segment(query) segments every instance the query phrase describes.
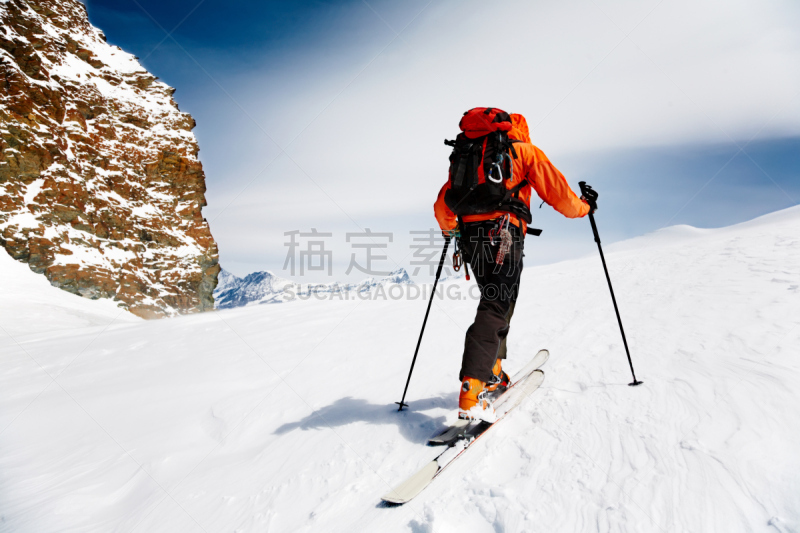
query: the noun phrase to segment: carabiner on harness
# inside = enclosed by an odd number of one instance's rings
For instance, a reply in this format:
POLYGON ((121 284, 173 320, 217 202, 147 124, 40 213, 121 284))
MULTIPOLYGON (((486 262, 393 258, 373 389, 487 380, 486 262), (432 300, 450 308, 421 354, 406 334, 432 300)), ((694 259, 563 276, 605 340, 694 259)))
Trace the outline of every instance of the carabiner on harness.
POLYGON ((491 165, 489 173, 487 177, 488 180, 494 183, 502 183, 503 179, 501 164, 500 162, 496 162, 491 165), (496 169, 497 179, 493 179, 493 175, 496 169))
POLYGON ((453 268, 455 272, 459 272, 463 265, 465 272, 465 278, 468 282, 471 279, 469 271, 468 263, 464 259, 463 255, 463 251, 458 245, 458 239, 455 242, 455 250, 453 256, 453 268))
POLYGON ((488 232, 488 236, 490 240, 490 245, 493 246, 495 245, 495 238, 500 238, 504 225, 506 225, 509 219, 509 215, 504 215, 498 219, 494 219, 494 223, 492 227, 488 232))
POLYGON ((460 270, 463 265, 463 260, 462 255, 460 250, 453 253, 453 270, 457 272, 460 271, 460 270))
POLYGON ((453 269, 455 272, 459 272, 464 262, 463 261, 462 252, 458 245, 458 241, 456 238, 454 246, 454 251, 452 260, 453 262, 453 269))
POLYGON ((507 151, 504 153, 497 155, 497 160, 491 164, 487 178, 490 181, 494 183, 500 183, 504 180, 502 169, 506 159, 508 160, 509 172, 509 181, 513 180, 513 160, 509 152, 507 151))

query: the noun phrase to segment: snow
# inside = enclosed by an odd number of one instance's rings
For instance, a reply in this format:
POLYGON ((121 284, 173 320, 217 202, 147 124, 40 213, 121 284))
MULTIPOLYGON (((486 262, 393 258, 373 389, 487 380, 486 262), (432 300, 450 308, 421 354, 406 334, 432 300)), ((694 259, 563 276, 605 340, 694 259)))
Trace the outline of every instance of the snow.
POLYGON ((144 204, 139 206, 132 208, 131 213, 132 216, 145 219, 153 216, 157 216, 161 213, 157 208, 148 204, 144 204))
MULTIPOLYGON (((119 315, 111 302, 88 301, 47 287, 21 264, 4 260, 0 416, 0 522, 7 531, 407 531, 416 532, 653 531, 800 532, 800 362, 800 208, 795 207, 751 222, 717 230, 670 229, 607 248, 606 254, 641 387, 633 387, 599 259, 595 253, 579 260, 526 269, 510 335, 508 369, 512 375, 542 346, 551 349, 543 386, 408 505, 390 508, 378 505, 379 497, 442 451, 424 445, 456 407, 458 371, 464 332, 474 318, 475 300, 435 300, 408 394, 409 411, 396 412, 427 301, 309 300, 288 305, 258 305, 145 323, 119 315), (36 279, 43 287, 22 287, 36 279)), ((454 279, 451 283, 466 294, 469 282, 454 279)))
POLYGON ((89 329, 105 326, 113 319, 118 323, 141 323, 141 320, 117 307, 115 303, 109 300, 88 300, 52 287, 44 276, 33 273, 25 263, 16 261, 6 253, 0 253, 0 279, 2 279, 2 291, 0 291, 0 325, 4 334, 2 342, 8 341, 10 336, 19 341, 36 341, 53 333, 61 333, 88 328, 89 329))
POLYGON ((24 197, 24 205, 32 204, 34 202, 34 198, 41 192, 45 179, 37 179, 26 186, 26 191, 24 197))
POLYGON ((13 214, 7 218, 7 220, 0 225, 0 229, 16 226, 17 228, 15 235, 20 236, 24 233, 19 230, 26 229, 38 229, 41 223, 31 211, 22 211, 13 214))

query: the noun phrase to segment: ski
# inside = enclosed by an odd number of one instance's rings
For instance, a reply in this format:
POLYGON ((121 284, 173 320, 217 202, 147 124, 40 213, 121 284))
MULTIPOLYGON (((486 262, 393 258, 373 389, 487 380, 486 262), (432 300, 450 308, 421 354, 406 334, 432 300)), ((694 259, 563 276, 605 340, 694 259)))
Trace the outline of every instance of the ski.
POLYGON ((404 504, 414 498, 459 457, 463 455, 473 444, 508 415, 517 406, 540 386, 544 378, 544 372, 539 369, 535 369, 513 384, 503 396, 504 400, 501 406, 496 406, 497 419, 494 423, 490 423, 482 421, 476 424, 470 425, 466 432, 442 453, 402 483, 380 498, 385 502, 391 504, 404 504))
MULTIPOLYGON (((549 351, 545 349, 541 349, 533 358, 521 371, 517 373, 517 380, 503 391, 493 397, 490 394, 490 400, 496 409, 500 407, 511 390, 518 384, 533 372, 538 369, 546 363, 549 357, 549 351)), ((428 446, 451 445, 469 431, 473 426, 478 425, 474 421, 458 419, 439 433, 428 440, 428 446)))

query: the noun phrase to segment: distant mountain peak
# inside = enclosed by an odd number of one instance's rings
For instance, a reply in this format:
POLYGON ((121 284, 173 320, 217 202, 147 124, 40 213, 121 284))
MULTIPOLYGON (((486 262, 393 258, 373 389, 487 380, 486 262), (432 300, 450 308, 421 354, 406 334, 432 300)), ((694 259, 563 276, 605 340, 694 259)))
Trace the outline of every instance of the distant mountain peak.
POLYGON ((243 277, 238 277, 223 269, 219 276, 219 283, 214 293, 217 308, 224 309, 244 306, 253 304, 280 303, 290 301, 309 294, 337 293, 359 293, 368 292, 380 287, 392 285, 415 285, 405 268, 399 268, 383 278, 370 277, 356 283, 331 282, 327 283, 298 283, 288 279, 279 277, 270 271, 260 271, 251 273, 243 277))

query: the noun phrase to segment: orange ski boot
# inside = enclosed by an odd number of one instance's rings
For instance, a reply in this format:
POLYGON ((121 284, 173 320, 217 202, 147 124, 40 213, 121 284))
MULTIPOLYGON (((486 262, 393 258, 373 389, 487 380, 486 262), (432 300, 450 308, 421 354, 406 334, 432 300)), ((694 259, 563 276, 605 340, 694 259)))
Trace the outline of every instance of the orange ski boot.
POLYGON ((488 392, 495 392, 502 393, 508 388, 510 381, 510 377, 502 369, 502 359, 498 358, 492 370, 493 375, 489 382, 485 385, 488 392))
POLYGON ((490 401, 486 396, 487 392, 485 386, 485 382, 473 378, 465 377, 461 385, 461 390, 459 398, 459 412, 458 416, 460 419, 477 420, 483 420, 491 423, 496 420, 495 411, 490 401))

